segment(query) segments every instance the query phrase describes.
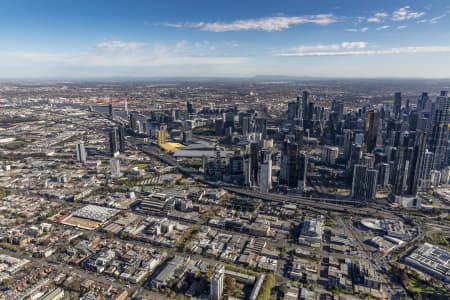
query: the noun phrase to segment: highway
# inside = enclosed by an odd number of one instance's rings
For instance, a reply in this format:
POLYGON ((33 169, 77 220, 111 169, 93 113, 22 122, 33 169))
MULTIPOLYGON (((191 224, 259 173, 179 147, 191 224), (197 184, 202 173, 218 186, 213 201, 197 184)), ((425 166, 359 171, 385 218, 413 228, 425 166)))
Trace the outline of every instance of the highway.
POLYGON ((333 211, 343 213, 351 213, 362 216, 375 216, 381 214, 388 217, 393 217, 394 215, 378 206, 373 208, 371 204, 368 204, 364 207, 356 207, 359 203, 349 200, 343 200, 324 198, 305 197, 298 195, 291 195, 271 193, 267 193, 243 188, 221 182, 213 182, 205 180, 198 172, 198 170, 193 168, 187 168, 180 166, 178 162, 170 155, 165 153, 155 145, 143 144, 139 142, 136 138, 131 137, 128 141, 133 145, 136 150, 140 150, 144 153, 157 159, 171 166, 177 167, 180 172, 187 177, 190 177, 202 183, 215 188, 222 188, 233 193, 246 196, 260 199, 266 202, 289 204, 296 204, 305 209, 317 209, 333 211))

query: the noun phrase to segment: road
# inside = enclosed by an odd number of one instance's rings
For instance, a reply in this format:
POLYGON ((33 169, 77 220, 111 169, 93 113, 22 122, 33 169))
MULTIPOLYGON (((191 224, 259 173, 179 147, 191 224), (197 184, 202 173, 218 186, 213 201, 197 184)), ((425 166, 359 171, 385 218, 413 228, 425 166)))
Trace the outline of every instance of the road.
POLYGON ((351 213, 362 216, 372 216, 383 214, 389 217, 395 217, 392 213, 386 210, 382 206, 374 205, 368 203, 363 207, 355 207, 358 203, 354 201, 323 198, 304 197, 297 195, 288 195, 272 193, 266 193, 247 189, 220 182, 211 182, 203 179, 197 169, 183 167, 170 155, 162 151, 155 145, 143 144, 135 138, 132 137, 128 140, 136 150, 140 150, 144 153, 157 159, 171 166, 177 167, 180 172, 187 177, 192 178, 202 183, 215 188, 222 188, 234 193, 260 199, 267 202, 271 202, 287 204, 296 204, 305 209, 313 208, 344 213, 351 213))

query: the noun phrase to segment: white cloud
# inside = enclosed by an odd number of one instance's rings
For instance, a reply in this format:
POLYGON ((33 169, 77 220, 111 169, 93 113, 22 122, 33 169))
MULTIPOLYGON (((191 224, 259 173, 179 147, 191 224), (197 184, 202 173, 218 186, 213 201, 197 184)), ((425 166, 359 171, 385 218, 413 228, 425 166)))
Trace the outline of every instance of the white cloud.
POLYGON ((37 65, 65 66, 84 67, 144 67, 167 66, 187 66, 208 65, 212 66, 240 64, 246 60, 246 58, 236 56, 224 55, 212 49, 216 45, 205 46, 207 42, 204 42, 199 46, 184 40, 171 44, 150 44, 134 42, 130 43, 128 42, 116 41, 102 42, 84 52, 76 53, 50 53, 28 52, 21 51, 13 52, 0 52, 0 63, 22 65, 32 64, 37 65))
POLYGON ((96 48, 106 49, 113 50, 123 50, 136 49, 144 47, 146 45, 145 43, 137 42, 128 42, 116 40, 110 40, 102 42, 101 42, 96 45, 96 48))
POLYGON ((443 14, 443 15, 438 16, 430 19, 429 22, 433 24, 439 23, 437 22, 448 15, 447 14, 443 14))
POLYGON ((365 42, 360 41, 358 42, 344 42, 337 44, 330 44, 308 45, 304 45, 296 47, 291 49, 291 51, 298 52, 303 52, 324 51, 335 51, 349 49, 362 49, 367 47, 367 43, 365 42))
POLYGON ((341 48, 346 49, 359 49, 366 48, 367 46, 367 42, 343 42, 340 44, 341 48))
POLYGON ((407 28, 407 26, 405 25, 400 25, 402 26, 397 26, 396 29, 401 30, 407 28))
POLYGON ((373 23, 377 23, 381 22, 381 19, 375 17, 371 17, 367 19, 368 22, 373 23))
POLYGON ((268 17, 256 19, 248 19, 238 20, 231 22, 213 22, 181 23, 164 23, 161 25, 177 28, 196 28, 204 31, 217 32, 239 31, 258 30, 271 32, 274 31, 279 31, 287 29, 294 25, 306 24, 327 25, 337 22, 337 18, 331 14, 317 14, 319 15, 296 16, 282 16, 268 17))
POLYGON ((391 27, 389 25, 385 25, 383 26, 377 27, 376 30, 379 31, 388 29, 391 27))
POLYGON ((361 28, 353 28, 345 29, 345 31, 350 32, 363 32, 363 33, 368 31, 369 29, 368 27, 365 27, 361 28))
MULTIPOLYGON (((372 50, 353 50, 349 51, 345 50, 341 51, 329 51, 325 50, 321 51, 295 51, 280 53, 276 53, 275 56, 284 57, 297 57, 320 56, 341 56, 364 55, 382 55, 403 54, 426 53, 450 53, 450 46, 414 46, 412 47, 403 47, 382 49, 372 50)), ((296 48, 299 49, 299 47, 296 48)))
POLYGON ((401 8, 400 8, 392 13, 392 20, 395 21, 402 21, 414 19, 417 19, 425 15, 425 12, 415 12, 410 10, 410 6, 406 6, 401 8))
POLYGON ((375 13, 374 16, 368 18, 367 21, 367 22, 372 23, 378 23, 383 22, 383 20, 389 16, 386 12, 377 12, 379 13, 375 13))

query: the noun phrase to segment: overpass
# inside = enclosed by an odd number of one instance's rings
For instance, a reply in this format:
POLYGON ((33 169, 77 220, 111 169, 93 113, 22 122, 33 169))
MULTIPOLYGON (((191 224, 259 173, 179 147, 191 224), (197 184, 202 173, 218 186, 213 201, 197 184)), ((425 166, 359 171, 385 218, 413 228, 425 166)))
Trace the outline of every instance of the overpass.
POLYGON ((286 195, 282 194, 268 193, 246 189, 226 184, 222 182, 214 182, 208 181, 196 175, 198 174, 196 169, 181 167, 173 157, 165 153, 161 153, 159 149, 150 149, 157 146, 147 146, 136 144, 133 145, 144 153, 157 159, 171 166, 177 167, 181 174, 194 179, 202 183, 215 188, 220 188, 236 194, 260 199, 266 202, 285 204, 294 204, 299 205, 304 209, 312 209, 310 208, 320 209, 344 213, 352 213, 364 216, 373 216, 381 213, 386 214, 391 214, 387 212, 383 212, 378 209, 370 207, 356 207, 362 203, 350 200, 342 200, 326 198, 312 198, 295 195, 286 195))

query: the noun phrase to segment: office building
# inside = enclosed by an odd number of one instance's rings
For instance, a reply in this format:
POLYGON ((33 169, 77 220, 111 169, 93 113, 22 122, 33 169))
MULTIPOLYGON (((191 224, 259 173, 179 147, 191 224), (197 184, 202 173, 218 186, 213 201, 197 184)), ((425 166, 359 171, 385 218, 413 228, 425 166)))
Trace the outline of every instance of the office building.
POLYGON ((422 111, 426 111, 429 105, 429 98, 428 93, 424 92, 423 92, 421 96, 421 97, 418 102, 417 109, 422 112, 422 111))
POLYGON ((244 185, 250 187, 252 187, 251 172, 251 159, 249 154, 244 152, 243 161, 243 167, 244 181, 244 185))
POLYGON ((322 147, 322 160, 325 164, 330 165, 335 165, 339 154, 339 149, 338 147, 330 146, 327 145, 322 147))
POLYGON ((261 156, 261 160, 259 178, 259 183, 260 191, 263 192, 269 192, 272 188, 272 163, 271 154, 269 150, 265 149, 262 149, 260 154, 261 156))
POLYGON ((415 196, 419 185, 420 173, 423 168, 423 164, 426 142, 425 133, 419 130, 415 132, 414 145, 412 149, 409 167, 409 171, 407 185, 407 193, 410 195, 415 196))
POLYGON ((114 111, 113 106, 111 101, 111 99, 108 107, 109 111, 109 117, 112 119, 114 119, 114 111))
POLYGON ((182 134, 183 139, 183 143, 186 144, 188 144, 192 142, 193 134, 192 130, 184 130, 182 134))
POLYGON ((223 118, 218 118, 217 120, 216 118, 214 125, 215 123, 215 135, 220 136, 224 135, 225 130, 224 132, 225 127, 224 120, 223 118))
POLYGON ((389 183, 390 173, 390 165, 387 163, 379 163, 377 166, 378 176, 377 183, 381 188, 385 188, 387 187, 389 183))
POLYGON ((358 164, 354 166, 352 186, 352 198, 358 201, 367 201, 374 200, 376 196, 376 190, 378 175, 378 170, 370 169, 365 165, 358 164))
POLYGON ((87 156, 86 151, 84 145, 85 144, 79 143, 81 144, 77 144, 76 147, 77 161, 83 163, 81 164, 85 164, 86 162, 86 158, 87 156))
POLYGON ((110 148, 110 152, 113 157, 117 156, 118 155, 120 151, 119 146, 120 143, 119 138, 119 131, 117 127, 113 127, 115 128, 112 128, 109 134, 110 148))
POLYGON ((136 113, 130 113, 129 120, 130 118, 130 122, 129 122, 131 130, 134 132, 138 132, 138 114, 136 113))
POLYGON ((168 134, 167 129, 167 125, 163 124, 161 124, 159 129, 157 133, 157 141, 158 145, 162 145, 167 143, 167 138, 168 134))
POLYGON ((213 300, 219 300, 221 299, 223 295, 224 283, 225 272, 225 268, 223 265, 219 264, 215 266, 211 280, 210 287, 210 299, 213 300))
POLYGON ((126 144, 125 135, 125 127, 121 125, 120 127, 119 125, 118 131, 119 147, 119 151, 121 152, 125 151, 126 144))
POLYGON ((440 95, 433 104, 431 116, 431 123, 430 132, 428 138, 428 142, 429 150, 434 153, 433 169, 439 170, 446 167, 448 164, 448 147, 449 133, 450 111, 450 97, 448 97, 448 93, 446 91, 442 91, 440 95))
POLYGON ((186 104, 187 112, 188 114, 192 114, 194 113, 193 104, 191 101, 187 101, 186 104))
POLYGON ((433 165, 434 159, 434 153, 430 152, 427 148, 424 153, 423 160, 423 166, 421 171, 420 172, 419 186, 423 188, 429 188, 431 185, 431 173, 433 165))
POLYGON ((376 198, 377 183, 378 175, 378 171, 374 169, 368 169, 366 173, 366 179, 365 194, 366 200, 375 200, 376 198))
POLYGON ((406 147, 402 146, 397 148, 396 148, 395 152, 392 172, 393 176, 392 187, 392 192, 396 195, 404 195, 407 189, 407 183, 409 172, 410 164, 411 162, 409 158, 412 147, 406 147))
POLYGON ((259 143, 253 142, 251 143, 250 144, 250 163, 251 167, 250 180, 252 181, 251 186, 257 186, 258 184, 258 173, 260 161, 261 161, 260 156, 260 151, 261 147, 259 143))
POLYGON ((298 186, 299 174, 299 149, 298 144, 294 142, 292 137, 287 137, 283 143, 282 150, 281 164, 280 175, 279 181, 281 185, 286 185, 286 186, 295 188, 298 186))
POLYGON ((399 119, 401 115, 402 97, 400 92, 396 92, 395 94, 394 105, 394 113, 395 119, 399 119))
POLYGON ((110 168, 111 176, 114 177, 120 177, 121 173, 120 172, 120 163, 119 159, 115 158, 112 158, 110 161, 110 168))
POLYGON ((308 161, 308 157, 306 153, 306 152, 301 151, 299 155, 298 166, 298 187, 304 189, 302 190, 306 190, 307 184, 307 179, 308 161))
POLYGON ((257 118, 255 121, 255 132, 259 134, 261 134, 262 138, 266 138, 267 134, 267 120, 262 118, 257 118))
POLYGON ((378 132, 379 128, 379 112, 375 110, 373 110, 368 112, 367 117, 366 131, 365 138, 366 143, 367 147, 367 152, 371 153, 375 148, 377 143, 378 132))
POLYGON ((250 118, 248 117, 243 117, 242 120, 242 124, 241 126, 242 130, 242 134, 244 135, 248 135, 250 131, 250 118))

